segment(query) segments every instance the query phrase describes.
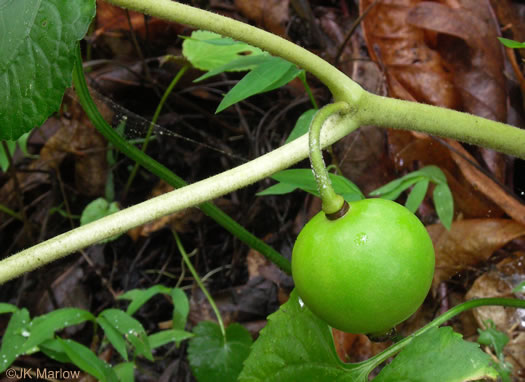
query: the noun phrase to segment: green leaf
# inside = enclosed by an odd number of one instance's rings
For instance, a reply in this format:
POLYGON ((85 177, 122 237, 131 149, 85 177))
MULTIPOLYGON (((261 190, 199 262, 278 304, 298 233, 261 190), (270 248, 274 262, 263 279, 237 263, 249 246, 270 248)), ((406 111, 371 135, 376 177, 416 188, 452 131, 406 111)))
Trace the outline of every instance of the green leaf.
POLYGON ((297 186, 293 184, 283 183, 277 183, 256 194, 258 196, 277 195, 281 195, 289 193, 294 191, 298 188, 297 186))
POLYGON ((449 230, 451 227, 454 211, 454 204, 452 194, 447 184, 438 184, 435 188, 433 194, 433 198, 437 214, 441 221, 444 226, 449 230))
POLYGON ((57 338, 64 352, 74 364, 84 371, 101 381, 117 382, 118 380, 116 375, 109 364, 100 359, 87 347, 73 340, 57 338))
POLYGON ((132 362, 124 362, 114 366, 113 369, 117 377, 120 382, 133 382, 134 380, 134 374, 135 364, 132 362))
POLYGON ((190 308, 188 299, 186 295, 182 289, 178 288, 172 288, 171 295, 174 306, 173 315, 173 323, 172 325, 173 329, 178 329, 182 330, 185 328, 190 308))
POLYGON ((512 292, 515 293, 525 293, 525 281, 520 282, 517 286, 513 288, 512 292))
POLYGON ((407 345, 391 363, 386 366, 374 380, 376 382, 396 382, 403 381, 436 382, 437 375, 440 382, 462 382, 468 380, 476 380, 485 377, 497 378, 497 371, 490 365, 491 361, 490 357, 479 349, 479 345, 463 340, 460 334, 456 333, 449 327, 438 328, 434 327, 427 332, 413 339, 411 343, 407 345))
POLYGON ((272 58, 267 54, 260 54, 258 55, 241 56, 223 65, 209 71, 192 82, 199 82, 216 75, 229 71, 242 71, 254 69, 257 66, 272 58))
POLYGON ((298 75, 300 71, 293 64, 278 57, 271 57, 267 61, 253 69, 240 80, 225 96, 217 108, 216 113, 220 112, 228 107, 249 97, 257 94, 272 90, 275 83, 280 85, 276 87, 282 86, 282 80, 286 78, 287 82, 294 78, 290 78, 290 73, 298 75))
POLYGON ((23 345, 26 341, 29 334, 28 328, 30 320, 28 309, 23 308, 14 312, 10 319, 2 338, 2 343, 0 349, 0 373, 4 372, 18 356, 24 353, 23 349, 23 345))
POLYGON ((422 168, 417 172, 425 175, 433 182, 437 184, 447 183, 447 179, 445 174, 443 172, 439 167, 433 165, 429 165, 422 168))
POLYGON ((9 157, 13 157, 13 155, 16 149, 16 141, 8 140, 7 139, 6 144, 8 149, 8 153, 7 154, 3 146, 0 141, 0 169, 4 172, 6 172, 9 167, 9 157))
POLYGON ((270 381, 275 382, 303 381, 330 382, 336 381, 341 382, 361 382, 366 380, 364 375, 358 370, 351 370, 352 366, 347 366, 341 362, 335 352, 331 330, 329 326, 312 313, 299 299, 295 291, 293 290, 288 301, 280 307, 278 311, 269 316, 267 325, 261 332, 258 339, 252 346, 252 350, 239 377, 240 382, 270 381))
MULTIPOLYGON (((85 225, 92 222, 119 211, 120 209, 117 202, 112 202, 110 203, 104 198, 101 197, 94 200, 87 205, 82 212, 80 219, 80 224, 85 225)), ((117 239, 121 234, 110 237, 110 238, 101 241, 98 243, 106 243, 117 239)))
POLYGON ((309 127, 317 110, 315 109, 309 109, 302 114, 298 119, 295 125, 290 134, 284 143, 288 143, 307 133, 308 133, 309 127))
MULTIPOLYGON (((234 60, 247 55, 252 56, 266 54, 260 49, 241 42, 234 41, 231 38, 223 37, 212 32, 199 30, 192 32, 191 37, 184 40, 182 53, 191 63, 196 68, 206 71, 218 68, 234 60)), ((244 67, 239 67, 230 69, 239 71, 252 69, 252 65, 248 64, 244 67)))
POLYGON ((146 333, 141 323, 125 312, 118 309, 107 309, 100 313, 99 317, 104 317, 111 326, 125 337, 134 347, 137 355, 141 355, 153 362, 153 356, 149 344, 146 333))
POLYGON ((43 353, 50 358, 62 363, 73 363, 64 351, 62 346, 58 339, 50 339, 52 340, 47 340, 43 342, 39 345, 39 350, 43 353))
POLYGON ((515 49, 520 49, 525 48, 525 42, 521 42, 521 43, 517 41, 505 38, 499 37, 498 38, 498 39, 504 46, 515 49))
POLYGON ((126 346, 126 342, 123 337, 121 333, 114 328, 112 324, 108 322, 106 318, 99 316, 97 319, 97 323, 100 325, 104 332, 104 333, 108 340, 121 356, 124 360, 128 361, 128 358, 126 346))
POLYGON ((493 321, 489 321, 486 329, 478 329, 479 336, 477 342, 483 345, 490 346, 496 351, 496 354, 500 359, 503 355, 503 349, 509 341, 509 337, 504 333, 496 329, 493 321))
POLYGON ((76 45, 85 34, 95 14, 95 0, 68 1, 58 0, 0 0, 0 139, 16 140, 23 134, 40 125, 53 113, 59 109, 65 89, 71 85, 76 45))
POLYGON ((136 311, 150 299, 154 296, 160 293, 166 294, 170 294, 171 290, 172 289, 160 284, 151 287, 147 289, 134 289, 127 292, 118 297, 118 299, 132 300, 128 307, 126 311, 129 315, 133 315, 136 311))
POLYGON ((236 323, 232 324, 226 328, 226 339, 223 338, 219 327, 216 323, 201 321, 193 330, 195 336, 189 340, 188 357, 193 373, 199 382, 232 381, 237 381, 237 378, 242 368, 242 364, 249 354, 252 341, 250 333, 243 327, 236 323))
POLYGON ((115 202, 109 203, 106 199, 102 198, 97 198, 88 204, 84 209, 81 216, 80 221, 81 225, 85 225, 99 219, 112 214, 119 211, 118 204, 115 202))
POLYGON ((415 172, 403 177, 393 181, 382 187, 371 192, 369 196, 378 196, 384 199, 393 200, 397 199, 403 191, 409 188, 416 183, 426 178, 425 176, 415 174, 415 172), (390 185, 394 184, 395 186, 390 185))
POLYGON ((15 312, 19 309, 14 305, 6 303, 0 303, 0 314, 11 313, 15 312))
POLYGON ((24 352, 29 351, 36 346, 38 346, 45 341, 53 338, 56 332, 66 327, 76 325, 88 321, 95 321, 95 317, 88 311, 77 308, 62 308, 37 317, 33 319, 28 328, 30 334, 23 347, 24 352))
POLYGON ((175 342, 178 347, 182 341, 192 337, 195 335, 193 333, 182 330, 174 329, 169 329, 152 334, 148 338, 151 349, 155 349, 156 348, 164 345, 171 342, 175 342))
MULTIPOLYGON (((277 194, 282 194, 293 191, 298 188, 319 197, 315 180, 312 171, 309 169, 291 169, 279 172, 272 175, 272 178, 280 183, 262 191, 257 194, 259 196, 277 194)), ((335 174, 329 174, 330 179, 334 188, 335 192, 343 196, 346 201, 352 201, 364 199, 364 196, 356 185, 346 178, 335 174)))
POLYGON ((419 207, 421 203, 422 203, 427 191, 429 183, 429 179, 425 179, 416 183, 410 193, 404 206, 413 213, 415 213, 419 207))

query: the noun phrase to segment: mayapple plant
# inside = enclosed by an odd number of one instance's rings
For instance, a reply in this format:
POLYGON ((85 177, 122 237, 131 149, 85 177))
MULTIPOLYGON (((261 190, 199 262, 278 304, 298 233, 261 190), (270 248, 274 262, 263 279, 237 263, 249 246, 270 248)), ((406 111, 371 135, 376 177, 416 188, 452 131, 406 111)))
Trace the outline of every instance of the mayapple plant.
MULTIPOLYGON (((316 370, 318 380, 365 380, 372 369, 405 347, 407 352, 399 354, 420 353, 426 342, 418 342, 424 333, 434 341, 452 335, 437 331, 436 327, 460 312, 478 306, 493 304, 525 308, 525 302, 513 299, 482 299, 462 304, 365 363, 348 365, 335 362, 327 324, 348 332, 383 335, 414 312, 423 301, 429 289, 434 269, 434 253, 428 233, 412 213, 394 202, 372 199, 348 203, 334 192, 321 156, 322 149, 363 125, 411 130, 454 139, 489 148, 525 159, 525 131, 512 126, 456 111, 374 95, 366 91, 336 68, 312 53, 284 39, 249 25, 209 12, 169 0, 108 0, 120 7, 217 33, 251 45, 276 57, 280 57, 318 78, 331 92, 335 102, 316 112, 310 127, 310 133, 250 162, 188 186, 163 167, 126 142, 107 125, 96 109, 86 87, 78 44, 94 15, 95 0, 72 2, 64 0, 44 0, 37 2, 22 0, 0 0, 0 22, 23 17, 25 21, 8 33, 0 35, 0 75, 6 85, 16 77, 20 91, 10 98, 9 90, 0 90, 0 99, 12 108, 11 114, 0 115, 1 139, 16 139, 43 121, 58 108, 64 89, 73 81, 80 102, 93 122, 115 147, 155 174, 171 179, 179 189, 123 210, 55 237, 0 261, 0 284, 87 246, 113 237, 139 225, 182 209, 197 206, 232 230, 234 224, 207 202, 281 171, 310 156, 323 208, 300 233, 293 251, 292 263, 246 234, 242 240, 257 247, 286 272, 292 273, 297 286, 286 307, 273 315, 246 363, 240 380, 311 380, 314 366, 300 368, 306 357, 287 358, 283 363, 296 365, 285 370, 277 356, 287 346, 280 346, 275 338, 289 336, 291 328, 282 325, 282 320, 295 320, 303 335, 292 336, 298 341, 318 341, 299 344, 307 348, 325 346, 330 351, 317 354, 309 360, 326 364, 324 371, 316 370), (269 354, 276 351, 273 359, 252 355, 269 354), (18 78, 17 70, 30 75, 18 78), (51 77, 39 76, 45 70, 51 77), (49 90, 48 98, 41 96, 49 90)), ((471 359, 466 377, 495 376, 485 359, 471 359)), ((400 380, 389 375, 381 380, 400 380)))

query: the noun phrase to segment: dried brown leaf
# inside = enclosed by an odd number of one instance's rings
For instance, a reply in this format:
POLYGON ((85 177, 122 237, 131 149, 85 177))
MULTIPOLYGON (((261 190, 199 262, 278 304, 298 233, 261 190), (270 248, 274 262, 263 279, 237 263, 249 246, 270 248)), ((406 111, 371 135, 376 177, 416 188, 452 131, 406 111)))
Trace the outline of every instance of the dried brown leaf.
POLYGON ((282 36, 286 36, 286 25, 289 19, 288 6, 289 8, 289 0, 235 0, 235 5, 237 8, 244 16, 253 21, 259 26, 275 34, 282 36))
POLYGON ((428 226, 427 229, 433 241, 436 255, 436 269, 433 282, 434 293, 439 284, 461 271, 475 266, 481 262, 486 261, 497 250, 513 239, 525 235, 525 226, 512 220, 502 219, 472 219, 453 222, 451 229, 447 231, 441 224, 428 226))
MULTIPOLYGON (((453 84, 451 76, 439 54, 427 45, 425 32, 421 29, 408 24, 406 20, 412 8, 420 2, 419 0, 385 0, 378 3, 361 23, 371 58, 382 65, 386 73, 390 95, 397 98, 406 99, 450 108, 454 108, 458 106, 459 99, 453 84)), ((360 8, 361 12, 369 6, 373 0, 360 0, 360 8)))

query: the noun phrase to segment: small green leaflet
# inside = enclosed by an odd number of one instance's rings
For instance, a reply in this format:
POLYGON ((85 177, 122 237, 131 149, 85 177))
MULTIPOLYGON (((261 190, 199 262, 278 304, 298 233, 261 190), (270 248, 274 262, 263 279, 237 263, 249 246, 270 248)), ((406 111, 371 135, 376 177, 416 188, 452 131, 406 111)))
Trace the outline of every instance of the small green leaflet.
POLYGON ((309 132, 309 127, 317 110, 315 109, 310 109, 301 114, 296 123, 290 134, 284 143, 288 143, 296 139, 305 134, 309 132))
MULTIPOLYGON (((259 55, 266 54, 260 49, 244 43, 235 41, 230 38, 224 37, 212 32, 198 30, 193 32, 189 38, 184 38, 182 55, 188 59, 195 68, 205 71, 215 70, 241 57, 251 57, 259 55)), ((246 64, 248 65, 232 68, 226 71, 243 71, 251 69, 254 65, 246 64)))
POLYGON ((505 46, 509 48, 516 49, 521 49, 525 48, 525 42, 521 42, 521 43, 517 41, 505 38, 499 37, 498 36, 498 40, 505 46))
MULTIPOLYGON (((81 216, 80 221, 80 225, 85 225, 92 222, 112 214, 119 211, 119 207, 117 202, 109 202, 104 198, 101 197, 94 200, 87 205, 84 209, 81 216)), ((100 242, 101 243, 105 243, 116 239, 121 235, 116 235, 100 242)))
POLYGON ((411 211, 415 213, 425 196, 430 182, 434 183, 435 187, 432 195, 437 214, 444 226, 449 230, 453 221, 454 207, 453 196, 448 186, 445 174, 436 166, 431 165, 410 173, 400 178, 396 179, 377 189, 371 192, 369 196, 378 196, 385 199, 394 200, 398 198, 404 191, 413 186, 408 196, 405 206, 411 211))
POLYGON ((215 33, 204 31, 194 31, 190 38, 185 38, 183 45, 183 55, 197 68, 208 72, 194 81, 198 82, 224 72, 243 71, 251 71, 236 84, 224 97, 217 109, 217 113, 249 97, 276 89, 283 86, 304 72, 289 62, 278 57, 274 57, 269 54, 247 44, 235 41, 229 38, 225 38, 215 33))
MULTIPOLYGON (((270 177, 279 183, 256 194, 259 196, 286 194, 298 189, 305 191, 319 197, 316 183, 311 169, 292 169, 279 172, 270 177)), ((336 193, 340 194, 347 202, 364 199, 364 196, 358 187, 345 177, 333 174, 329 174, 330 179, 336 193)))

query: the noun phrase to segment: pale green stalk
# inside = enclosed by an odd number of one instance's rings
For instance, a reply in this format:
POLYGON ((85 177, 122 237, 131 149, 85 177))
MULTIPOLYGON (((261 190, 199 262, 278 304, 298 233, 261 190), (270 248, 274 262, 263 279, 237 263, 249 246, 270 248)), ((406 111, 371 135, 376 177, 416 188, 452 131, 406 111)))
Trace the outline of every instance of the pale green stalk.
MULTIPOLYGON (((276 172, 287 168, 308 157, 308 137, 305 135, 271 152, 242 165, 214 176, 138 204, 101 219, 62 234, 0 261, 0 284, 5 282, 76 251, 105 239, 125 232, 130 229, 166 215, 214 199, 260 180, 276 172)), ((321 146, 325 147, 332 144, 358 127, 350 118, 335 116, 324 124, 321 136, 321 146)))
MULTIPOLYGON (((151 15, 208 30, 243 41, 289 60, 319 78, 331 91, 336 101, 343 101, 349 104, 351 110, 344 118, 334 117, 325 124, 321 135, 323 147, 333 143, 361 125, 368 124, 419 131, 481 145, 525 159, 525 131, 506 125, 455 111, 376 96, 368 93, 338 70, 315 55, 279 37, 245 24, 215 14, 167 0, 110 0, 114 4, 151 15)), ((208 201, 250 184, 290 166, 307 157, 308 153, 307 137, 302 137, 272 152, 243 165, 202 181, 147 201, 61 235, 0 261, 0 283, 4 282, 75 251, 170 213, 208 201)))
POLYGON ((340 211, 344 203, 343 197, 336 194, 332 186, 322 155, 319 136, 320 138, 321 129, 325 121, 334 114, 349 112, 349 105, 345 101, 332 104, 326 105, 316 113, 309 128, 309 143, 310 159, 315 179, 322 202, 322 210, 327 215, 335 214, 340 211))

